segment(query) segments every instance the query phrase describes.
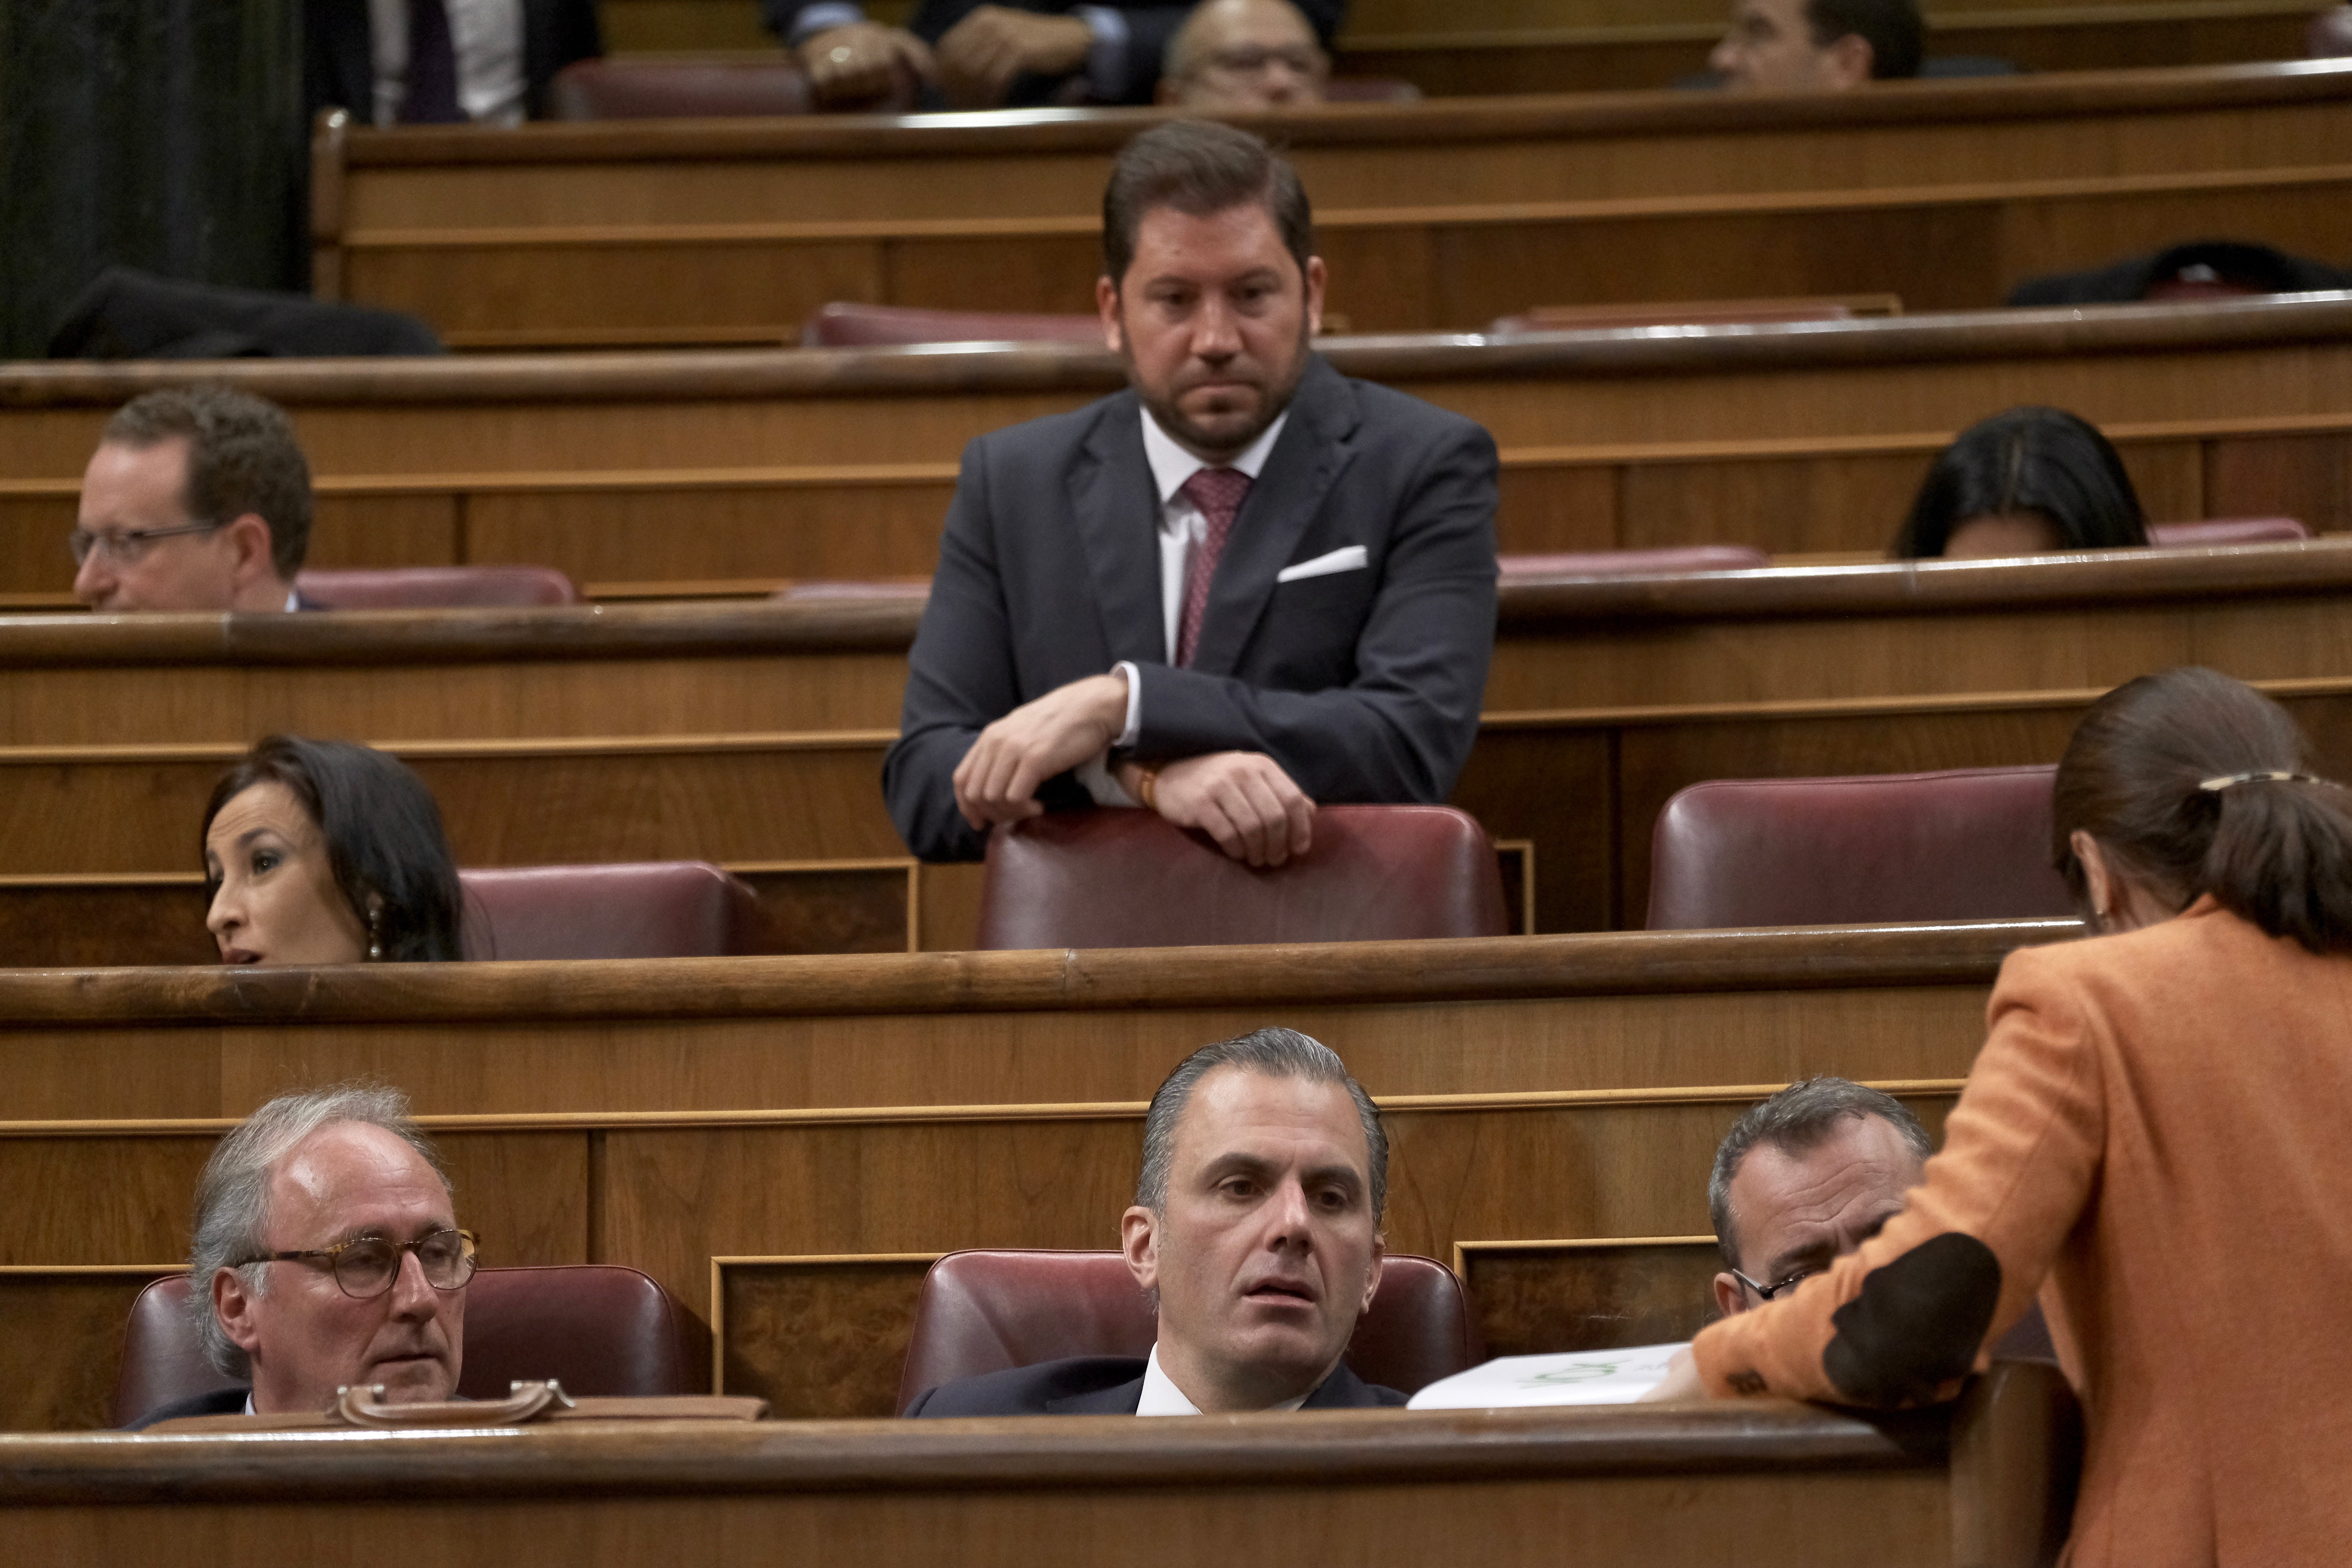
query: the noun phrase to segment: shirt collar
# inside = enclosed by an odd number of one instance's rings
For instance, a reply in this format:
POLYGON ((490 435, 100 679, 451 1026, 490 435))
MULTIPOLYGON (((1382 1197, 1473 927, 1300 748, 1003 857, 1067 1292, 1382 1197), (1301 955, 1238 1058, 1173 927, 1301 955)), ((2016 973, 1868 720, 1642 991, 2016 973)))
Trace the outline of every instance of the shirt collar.
MULTIPOLYGON (((1138 1416, 1187 1415, 1202 1414, 1160 1368, 1155 1342, 1148 1361, 1137 1413, 1138 1416)), ((1301 1408, 1313 1391, 1268 1407, 1268 1412, 1294 1412, 1301 1408)))
MULTIPOLYGON (((1191 476, 1208 466, 1166 434, 1148 408, 1139 408, 1144 447, 1162 506, 1171 501, 1191 476)), ((1286 423, 1287 408, 1246 448, 1228 466, 1255 480, 1286 423)))

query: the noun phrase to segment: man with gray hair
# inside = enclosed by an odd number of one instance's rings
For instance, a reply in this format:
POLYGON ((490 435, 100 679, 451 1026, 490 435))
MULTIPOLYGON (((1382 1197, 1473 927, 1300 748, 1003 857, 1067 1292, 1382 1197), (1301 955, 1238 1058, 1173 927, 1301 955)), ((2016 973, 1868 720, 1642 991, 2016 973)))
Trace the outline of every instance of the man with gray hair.
POLYGON ((1138 1285, 1155 1300, 1158 1337, 1149 1358, 1082 1356, 961 1379, 924 1392, 906 1414, 929 1417, 1050 1414, 1185 1415, 1402 1405, 1404 1394, 1361 1382, 1344 1363, 1344 1352, 1378 1285, 1385 1245, 1379 1227, 1385 1194, 1388 1142, 1377 1109, 1335 1053, 1302 1033, 1273 1026, 1196 1050, 1160 1086, 1147 1114, 1136 1203, 1121 1216, 1126 1261, 1138 1285))
POLYGON ((1921 1181, 1932 1143, 1916 1114, 1885 1093, 1839 1077, 1819 1077, 1782 1089, 1744 1113, 1718 1147, 1707 1189, 1714 1228, 1727 1268, 1713 1279, 1717 1304, 1727 1317, 1769 1300, 1858 1247, 1904 1208, 1905 1193, 1921 1181))
POLYGON ((430 1144, 409 1118, 406 1097, 390 1088, 358 1084, 278 1097, 224 1138, 199 1179, 192 1247, 190 1310, 205 1355, 215 1370, 243 1383, 150 1411, 134 1427, 195 1415, 310 1413, 326 1410, 342 1386, 383 1385, 391 1403, 418 1403, 450 1399, 459 1380, 466 1286, 475 1268, 475 1237, 457 1226, 449 1182, 430 1144))

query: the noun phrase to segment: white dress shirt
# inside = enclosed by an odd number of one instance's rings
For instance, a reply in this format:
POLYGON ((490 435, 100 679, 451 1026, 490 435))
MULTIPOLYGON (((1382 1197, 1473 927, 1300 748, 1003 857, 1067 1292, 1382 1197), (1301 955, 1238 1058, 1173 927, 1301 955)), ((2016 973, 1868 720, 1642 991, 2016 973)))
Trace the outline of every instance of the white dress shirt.
MULTIPOLYGON (((527 94, 522 0, 445 0, 456 59, 458 104, 474 122, 513 127, 524 121, 527 94)), ((374 89, 373 121, 377 126, 395 125, 406 91, 409 16, 408 0, 369 0, 374 89)))
MULTIPOLYGON (((1179 444, 1161 428, 1148 408, 1139 410, 1143 442, 1160 504, 1159 536, 1164 661, 1173 660, 1183 610, 1191 552, 1205 540, 1206 518, 1181 490, 1187 480, 1209 465, 1179 444)), ((1080 765, 1076 774, 1099 805, 1137 805, 1109 776, 1107 753, 1080 765)), ((1286 409, 1228 466, 1255 481, 1288 419, 1286 409)), ((1140 730, 1140 681, 1132 661, 1121 660, 1112 668, 1128 681, 1128 699, 1124 727, 1114 746, 1128 747, 1136 744, 1140 730)))
MULTIPOLYGON (((1202 1414, 1160 1369, 1155 1343, 1148 1361, 1143 1387, 1136 1414, 1140 1416, 1187 1415, 1202 1414)), ((1267 1412, 1294 1412, 1301 1408, 1313 1391, 1269 1407, 1267 1412)))

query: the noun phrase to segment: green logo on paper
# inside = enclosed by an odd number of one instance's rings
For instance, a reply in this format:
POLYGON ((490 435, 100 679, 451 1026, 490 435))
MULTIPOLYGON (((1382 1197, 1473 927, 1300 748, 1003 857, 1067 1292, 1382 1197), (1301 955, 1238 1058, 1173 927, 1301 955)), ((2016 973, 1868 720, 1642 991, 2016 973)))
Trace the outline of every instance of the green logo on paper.
POLYGON ((1521 1385, 1525 1387, 1538 1387, 1579 1384, 1603 1379, 1615 1374, 1623 1369, 1624 1363, 1594 1362, 1569 1366, 1534 1374, 1523 1380, 1521 1385))

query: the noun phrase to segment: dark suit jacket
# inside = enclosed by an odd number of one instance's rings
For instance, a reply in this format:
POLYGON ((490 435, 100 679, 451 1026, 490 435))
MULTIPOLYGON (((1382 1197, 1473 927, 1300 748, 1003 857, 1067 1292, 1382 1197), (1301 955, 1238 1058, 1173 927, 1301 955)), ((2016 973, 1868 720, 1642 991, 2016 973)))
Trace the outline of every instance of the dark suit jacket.
MULTIPOLYGON (((1068 15, 1081 5, 1100 4, 1122 13, 1129 28, 1124 79, 1109 101, 1144 105, 1152 101, 1168 46, 1192 8, 1189 5, 1161 5, 1116 4, 1109 0, 921 0, 908 24, 910 31, 932 45, 982 4, 993 4, 1043 15, 1068 15)), ((1328 50, 1345 16, 1348 0, 1296 0, 1328 50)), ((1055 101, 1063 79, 1024 74, 1013 82, 1006 107, 1033 106, 1055 101)), ((803 0, 763 0, 763 14, 768 26, 781 37, 790 37, 803 0)))
POLYGON ((189 1416, 240 1414, 252 1392, 250 1385, 239 1384, 184 1397, 152 1409, 127 1426, 124 1430, 136 1433, 160 1422, 189 1416))
MULTIPOLYGON (((1148 1361, 1131 1357, 1077 1357, 959 1379, 923 1392, 902 1413, 906 1417, 953 1417, 1030 1415, 1133 1415, 1139 1407, 1148 1361)), ((1404 1405, 1408 1396, 1392 1389, 1363 1383, 1343 1362, 1307 1400, 1302 1409, 1370 1408, 1404 1405)))
POLYGON ((2141 300, 2154 282, 2171 279, 2189 265, 2210 266, 2225 279, 2265 292, 2326 291, 2352 287, 2352 274, 2325 262, 2292 255, 2263 245, 2229 241, 2200 241, 2128 258, 2106 267, 2081 272, 2051 275, 2026 280, 2012 289, 2005 303, 2013 309, 2141 300))
MULTIPOLYGON (((344 107, 360 125, 373 122, 374 79, 368 0, 304 0, 306 100, 308 118, 327 107, 344 107)), ((560 69, 579 59, 600 58, 603 52, 595 0, 522 0, 528 112, 535 118, 541 114, 547 85, 560 69)))
MULTIPOLYGON (((1483 426, 1407 395, 1341 374, 1312 355, 1280 437, 1242 507, 1213 582, 1192 668, 1168 666, 1160 592, 1157 495, 1145 453, 1135 392, 979 437, 966 448, 930 595, 912 651, 899 738, 884 763, 884 795, 900 836, 925 860, 978 859, 986 843, 956 812, 950 774, 982 727, 1024 702, 1126 659, 1138 663, 1141 682, 1139 758, 1150 762, 1234 749, 1270 754, 1315 802, 1434 803, 1445 799, 1475 739, 1495 627, 1496 448, 1483 426), (1276 584, 1278 571, 1356 544, 1367 551, 1367 567, 1276 584)), ((1084 789, 1064 773, 1038 794, 1049 807, 1087 805, 1084 789)))

